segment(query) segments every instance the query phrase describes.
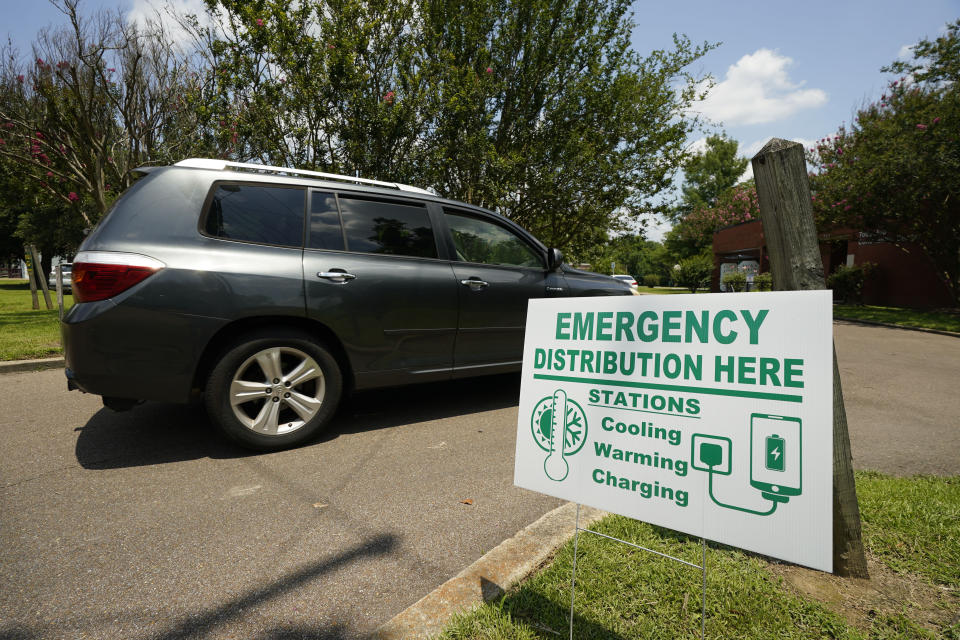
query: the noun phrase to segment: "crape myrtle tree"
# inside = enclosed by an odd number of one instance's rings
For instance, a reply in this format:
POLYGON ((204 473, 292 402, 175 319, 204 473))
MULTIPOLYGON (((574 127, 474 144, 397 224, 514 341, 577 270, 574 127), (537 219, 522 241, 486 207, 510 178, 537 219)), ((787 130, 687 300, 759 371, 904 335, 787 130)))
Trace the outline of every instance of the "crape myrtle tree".
POLYGON ((548 244, 570 250, 582 249, 664 207, 654 198, 666 189, 685 155, 684 142, 696 123, 683 114, 697 96, 698 81, 686 68, 714 45, 696 45, 677 35, 672 48, 641 56, 630 48, 631 21, 628 1, 552 0, 470 2, 447 0, 254 0, 207 0, 207 15, 180 18, 192 30, 208 68, 203 87, 210 93, 199 107, 207 130, 214 131, 226 157, 413 183, 435 189, 440 194, 496 210, 530 229, 548 244))
POLYGON ((759 205, 755 183, 752 179, 727 189, 713 200, 712 205, 699 206, 694 208, 677 227, 681 239, 694 246, 705 249, 711 246, 713 234, 723 227, 759 219, 759 205))
POLYGON ((59 202, 56 211, 71 210, 87 228, 106 212, 116 195, 133 182, 135 167, 181 157, 197 144, 195 117, 188 103, 193 84, 185 59, 179 56, 158 25, 139 26, 127 22, 122 14, 102 11, 86 18, 79 13, 76 0, 65 0, 55 3, 65 16, 66 26, 42 31, 36 39, 27 62, 8 47, 0 73, 0 156, 19 165, 32 190, 42 191, 48 199, 59 202))
POLYGON ((853 123, 809 149, 808 160, 816 169, 811 178, 815 216, 819 227, 844 227, 874 233, 908 251, 917 246, 931 260, 939 276, 957 304, 960 294, 960 20, 949 25, 944 35, 933 41, 923 40, 913 47, 913 60, 896 62, 882 70, 903 75, 889 84, 881 99, 858 110, 853 123))

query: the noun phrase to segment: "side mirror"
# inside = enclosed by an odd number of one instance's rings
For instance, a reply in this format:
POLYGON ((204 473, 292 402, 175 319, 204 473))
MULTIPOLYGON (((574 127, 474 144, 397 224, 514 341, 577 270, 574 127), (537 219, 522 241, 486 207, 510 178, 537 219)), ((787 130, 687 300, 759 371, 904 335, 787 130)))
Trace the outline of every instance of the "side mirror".
POLYGON ((551 248, 548 251, 548 271, 555 271, 559 269, 563 263, 563 254, 559 249, 551 248))

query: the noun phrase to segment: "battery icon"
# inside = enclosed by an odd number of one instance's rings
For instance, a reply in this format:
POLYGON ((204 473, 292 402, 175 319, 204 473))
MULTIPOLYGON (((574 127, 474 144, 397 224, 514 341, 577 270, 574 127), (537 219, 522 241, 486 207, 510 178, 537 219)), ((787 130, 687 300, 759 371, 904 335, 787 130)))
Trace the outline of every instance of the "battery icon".
POLYGON ((784 462, 785 454, 784 447, 785 443, 784 439, 775 434, 765 438, 766 463, 765 466, 769 470, 784 472, 784 462))

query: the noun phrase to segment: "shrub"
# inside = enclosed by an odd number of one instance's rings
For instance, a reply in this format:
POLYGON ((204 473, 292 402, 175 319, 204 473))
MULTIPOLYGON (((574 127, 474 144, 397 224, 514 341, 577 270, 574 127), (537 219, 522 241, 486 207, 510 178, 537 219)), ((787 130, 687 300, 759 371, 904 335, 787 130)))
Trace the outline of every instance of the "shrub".
POLYGON ((643 281, 644 285, 651 288, 659 286, 660 282, 660 276, 656 274, 649 274, 643 276, 643 281))
POLYGON ((728 289, 731 292, 742 292, 746 290, 747 280, 747 275, 738 269, 722 275, 721 281, 728 289))
POLYGON ((833 290, 835 299, 851 304, 862 304, 862 291, 864 283, 874 271, 876 265, 872 263, 864 263, 860 265, 848 266, 841 266, 827 278, 827 286, 833 290))
POLYGON ((753 283, 753 291, 772 291, 773 281, 772 275, 770 272, 757 274, 754 278, 753 283))
POLYGON ((708 255, 697 255, 682 260, 674 266, 674 276, 677 283, 695 293, 697 289, 709 286, 710 278, 713 268, 713 264, 712 257, 708 255))

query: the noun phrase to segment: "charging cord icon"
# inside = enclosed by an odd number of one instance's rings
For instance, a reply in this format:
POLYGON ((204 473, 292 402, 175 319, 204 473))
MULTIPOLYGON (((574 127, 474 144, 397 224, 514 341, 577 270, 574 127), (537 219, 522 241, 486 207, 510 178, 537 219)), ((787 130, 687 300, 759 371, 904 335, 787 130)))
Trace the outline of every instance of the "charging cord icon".
POLYGON ((717 499, 713 489, 713 476, 718 475, 729 476, 732 472, 733 443, 728 438, 700 433, 693 434, 691 465, 695 470, 706 471, 709 475, 708 486, 711 500, 718 506, 723 508, 759 516, 768 516, 777 510, 777 505, 790 499, 789 496, 780 495, 766 491, 761 491, 761 495, 770 501, 770 508, 765 511, 729 504, 717 499))
POLYGON ((692 466, 696 469, 707 472, 709 476, 708 482, 709 494, 714 503, 721 507, 755 515, 766 516, 773 514, 779 503, 788 501, 789 497, 785 496, 762 492, 763 497, 772 501, 770 507, 767 511, 756 510, 726 503, 719 500, 714 493, 714 475, 730 475, 732 466, 732 442, 727 438, 702 434, 695 434, 693 438, 692 466))

